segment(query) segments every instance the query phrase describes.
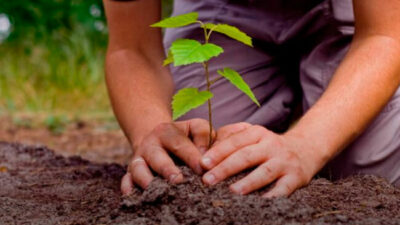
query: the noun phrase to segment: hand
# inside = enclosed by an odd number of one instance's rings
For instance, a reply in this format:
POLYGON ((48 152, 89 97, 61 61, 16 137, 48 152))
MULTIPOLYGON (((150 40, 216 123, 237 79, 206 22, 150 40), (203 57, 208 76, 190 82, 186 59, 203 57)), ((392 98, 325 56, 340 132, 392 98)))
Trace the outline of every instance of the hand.
POLYGON ((240 194, 247 194, 263 187, 275 181, 275 186, 268 192, 263 195, 263 197, 269 197, 288 196, 297 189, 309 183, 312 178, 324 164, 322 158, 310 146, 310 140, 306 140, 293 136, 278 135, 261 126, 255 126, 245 123, 237 123, 220 128, 217 133, 217 140, 210 149, 203 157, 201 161, 203 168, 210 170, 203 177, 203 182, 209 185, 213 185, 246 169, 256 167, 250 174, 230 186, 231 191, 240 194))
POLYGON ((121 186, 121 191, 125 196, 131 193, 135 184, 145 189, 154 178, 150 168, 172 183, 178 183, 183 181, 183 177, 180 170, 176 166, 168 154, 171 153, 177 156, 198 174, 202 174, 203 170, 200 164, 200 159, 207 149, 209 141, 209 125, 208 121, 200 119, 192 119, 192 120, 177 122, 160 124, 143 140, 139 146, 135 148, 133 157, 128 167, 128 171, 122 179, 121 186))

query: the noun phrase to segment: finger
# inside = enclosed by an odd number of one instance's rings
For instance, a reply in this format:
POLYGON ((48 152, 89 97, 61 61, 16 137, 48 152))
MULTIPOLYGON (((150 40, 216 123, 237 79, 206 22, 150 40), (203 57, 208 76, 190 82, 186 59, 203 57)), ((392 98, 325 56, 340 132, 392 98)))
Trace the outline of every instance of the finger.
POLYGON ((162 147, 169 151, 178 157, 182 160, 191 168, 198 174, 202 174, 203 171, 200 165, 200 160, 202 155, 197 148, 189 138, 180 130, 175 126, 171 124, 165 124, 157 134, 162 147))
POLYGON ((241 123, 230 124, 220 128, 217 132, 217 136, 215 141, 214 144, 218 143, 218 142, 227 138, 234 134, 242 131, 250 127, 252 125, 250 124, 245 122, 241 122, 241 123))
POLYGON ((286 175, 279 179, 276 184, 274 188, 265 194, 262 196, 266 198, 281 197, 287 197, 291 194, 298 188, 302 186, 297 177, 292 175, 286 175))
POLYGON ((261 138, 262 134, 259 129, 253 129, 250 127, 245 130, 234 134, 220 142, 214 146, 208 151, 205 154, 202 158, 201 163, 204 169, 210 170, 234 152, 244 147, 258 143, 261 138))
POLYGON ((129 166, 129 173, 131 174, 131 178, 133 183, 138 185, 142 188, 144 189, 148 187, 148 186, 154 178, 144 159, 141 157, 134 157, 131 162, 129 166))
POLYGON ((266 186, 275 180, 280 176, 280 172, 282 169, 280 164, 273 160, 271 160, 264 163, 257 168, 248 175, 242 179, 235 183, 230 186, 230 188, 234 193, 241 194, 247 194, 254 191, 266 186))
POLYGON ((158 174, 159 174, 170 182, 173 183, 179 183, 183 181, 183 177, 180 170, 177 168, 173 161, 167 153, 162 147, 158 146, 146 146, 146 149, 144 149, 145 154, 144 155, 145 160, 146 160, 151 168, 158 174))
POLYGON ((128 171, 123 177, 121 181, 121 191, 123 195, 130 195, 132 192, 134 187, 133 184, 132 176, 128 171))
POLYGON ((251 145, 237 151, 223 161, 203 176, 203 182, 209 185, 213 185, 223 180, 244 170, 255 166, 265 161, 264 151, 260 149, 259 145, 251 145))
MULTIPOLYGON (((209 144, 210 135, 210 127, 209 122, 203 119, 191 119, 191 120, 179 122, 175 123, 180 130, 188 132, 186 135, 191 136, 194 144, 199 150, 201 154, 204 154, 208 148, 209 144)), ((212 139, 215 139, 216 134, 214 130, 211 131, 212 137, 212 139)))

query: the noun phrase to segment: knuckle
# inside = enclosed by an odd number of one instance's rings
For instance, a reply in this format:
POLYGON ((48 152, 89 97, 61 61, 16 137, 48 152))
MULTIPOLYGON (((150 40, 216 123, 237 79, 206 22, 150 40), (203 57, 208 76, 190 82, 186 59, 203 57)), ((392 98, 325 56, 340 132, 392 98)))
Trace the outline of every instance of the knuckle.
POLYGON ((238 161, 242 161, 247 165, 253 164, 254 160, 254 155, 252 150, 251 152, 251 149, 246 148, 248 149, 243 149, 243 151, 240 151, 237 156, 238 161))
POLYGON ((246 164, 244 165, 249 165, 253 164, 253 161, 251 155, 245 154, 243 154, 242 156, 243 162, 246 164))
POLYGON ((274 170, 272 169, 270 165, 266 164, 261 165, 260 167, 265 175, 270 176, 272 173, 273 175, 274 170))
POLYGON ((279 138, 270 138, 269 143, 269 145, 273 148, 279 149, 283 149, 284 147, 283 143, 282 142, 279 138))
POLYGON ((238 123, 237 122, 236 127, 240 129, 245 129, 253 125, 249 124, 251 123, 243 122, 239 122, 241 123, 238 123))
POLYGON ((266 129, 262 126, 258 125, 253 125, 252 128, 253 130, 258 131, 263 131, 266 129))
POLYGON ((187 146, 182 140, 174 138, 169 140, 170 144, 171 147, 167 149, 172 153, 175 154, 175 155, 188 148, 187 147, 187 146))
POLYGON ((296 168, 300 167, 300 163, 298 155, 296 153, 289 151, 285 151, 287 152, 283 153, 281 158, 284 164, 289 168, 298 169, 296 168))
POLYGON ((155 148, 149 148, 148 150, 147 148, 146 154, 143 155, 144 159, 149 162, 153 162, 159 158, 158 156, 159 152, 160 151, 153 149, 155 148))
POLYGON ((268 134, 268 132, 266 128, 262 126, 258 125, 254 125, 252 128, 252 131, 257 135, 259 135, 264 136, 268 134))

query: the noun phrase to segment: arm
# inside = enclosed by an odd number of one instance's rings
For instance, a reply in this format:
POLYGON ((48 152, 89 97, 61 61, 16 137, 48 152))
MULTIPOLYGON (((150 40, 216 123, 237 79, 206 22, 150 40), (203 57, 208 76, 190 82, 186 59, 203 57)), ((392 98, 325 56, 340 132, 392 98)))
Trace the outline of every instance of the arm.
POLYGON ((308 183, 311 179, 328 161, 342 150, 362 132, 387 103, 400 84, 400 23, 400 2, 396 0, 387 0, 384 5, 380 0, 354 0, 354 5, 356 21, 356 32, 349 52, 337 70, 327 89, 316 104, 309 110, 293 128, 283 135, 277 135, 261 127, 247 124, 234 124, 221 129, 218 133, 219 142, 202 158, 202 165, 210 171, 204 175, 203 179, 206 183, 214 184, 244 169, 260 165, 246 177, 231 186, 234 192, 245 194, 276 181, 274 188, 264 196, 268 197, 288 195, 298 188, 308 183))
POLYGON ((106 0, 104 1, 109 29, 109 44, 106 59, 106 79, 110 97, 115 113, 123 129, 132 145, 137 146, 154 127, 161 123, 171 122, 170 103, 174 88, 171 77, 167 68, 162 66, 164 55, 161 37, 161 31, 158 29, 150 28, 150 24, 154 23, 160 19, 160 4, 157 0, 122 2, 106 0))
POLYGON ((196 172, 201 174, 202 170, 199 163, 201 156, 199 149, 203 146, 207 146, 209 130, 208 122, 197 119, 180 122, 172 122, 170 108, 170 103, 174 88, 168 69, 162 66, 164 55, 160 29, 150 28, 150 25, 160 20, 160 0, 115 1, 104 0, 109 29, 109 44, 106 59, 106 81, 112 105, 116 116, 134 151, 133 158, 128 167, 128 173, 122 178, 121 189, 124 194, 129 194, 132 190, 134 184, 146 188, 153 178, 150 168, 157 173, 175 183, 182 181, 182 174, 168 154, 170 152, 180 158, 196 172))
POLYGON ((398 22, 400 18, 400 2, 395 0, 387 0, 384 5, 378 0, 365 1, 355 0, 354 4, 356 23, 356 32, 350 50, 336 72, 326 91, 320 99, 287 135, 293 135, 305 139, 316 141, 318 155, 323 156, 321 163, 325 162, 338 153, 360 134, 385 106, 400 85, 400 26, 398 22), (313 137, 319 137, 317 141, 313 137))

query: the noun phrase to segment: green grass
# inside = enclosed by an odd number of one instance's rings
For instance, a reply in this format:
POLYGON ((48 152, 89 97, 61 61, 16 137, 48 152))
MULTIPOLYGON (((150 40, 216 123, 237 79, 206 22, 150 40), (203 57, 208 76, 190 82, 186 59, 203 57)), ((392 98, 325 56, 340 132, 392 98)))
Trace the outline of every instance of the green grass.
MULTIPOLYGON (((107 34, 93 29, 91 25, 84 21, 93 22, 88 10, 83 5, 81 11, 71 11, 70 19, 72 25, 59 26, 63 21, 54 21, 53 17, 46 20, 41 17, 46 23, 40 24, 32 29, 32 24, 25 26, 24 22, 30 22, 23 19, 19 20, 19 27, 24 29, 15 29, 17 39, 13 39, 0 44, 0 116, 11 116, 16 121, 27 116, 45 121, 53 116, 60 117, 66 117, 72 120, 79 118, 114 120, 105 85, 103 67, 106 48, 107 34), (86 20, 78 21, 79 14, 85 15, 86 20), (34 31, 40 31, 41 36, 36 35, 34 31), (57 27, 49 26, 55 22, 57 27)), ((172 0, 163 0, 163 16, 169 16, 172 6, 172 0)), ((28 4, 14 3, 30 9, 28 4)), ((14 16, 21 16, 12 10, 14 16)), ((46 2, 36 3, 37 7, 46 2)))
POLYGON ((37 42, 27 40, 13 43, 0 44, 0 113, 9 115, 24 114, 65 114, 69 116, 84 115, 91 115, 112 116, 104 81, 103 65, 105 52, 105 41, 97 41, 95 37, 89 37, 83 28, 78 27, 64 35, 60 32, 44 40, 37 42))

